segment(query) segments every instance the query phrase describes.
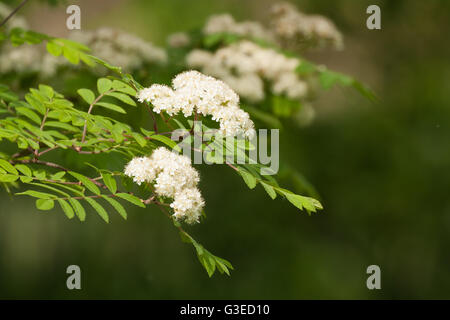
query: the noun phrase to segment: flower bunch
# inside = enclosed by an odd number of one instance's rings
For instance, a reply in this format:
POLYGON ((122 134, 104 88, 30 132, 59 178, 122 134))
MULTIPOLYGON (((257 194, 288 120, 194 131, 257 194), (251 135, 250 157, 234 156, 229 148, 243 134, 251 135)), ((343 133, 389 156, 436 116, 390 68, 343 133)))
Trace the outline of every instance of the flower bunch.
POLYGON ((250 41, 244 40, 219 49, 214 54, 207 51, 196 49, 189 53, 186 60, 189 67, 196 68, 207 74, 217 77, 223 80, 241 95, 251 101, 259 101, 265 99, 264 85, 264 81, 270 82, 272 91, 276 94, 284 94, 291 99, 300 99, 307 94, 307 84, 296 74, 295 70, 301 62, 296 58, 290 58, 269 48, 264 48, 250 41))
MULTIPOLYGON (((0 73, 5 73, 12 72, 20 74, 39 72, 41 73, 42 77, 47 78, 53 76, 56 72, 57 66, 64 62, 46 53, 45 49, 42 46, 37 48, 31 45, 24 45, 16 47, 7 42, 1 45, 0 60, 0 73)), ((28 24, 25 18, 24 18, 19 15, 14 15, 5 26, 7 30, 11 30, 15 28, 28 29, 28 24)), ((0 20, 1 20, 10 14, 12 10, 7 6, 1 3, 0 4, 0 20)))
POLYGON ((179 74, 173 79, 172 83, 173 89, 164 85, 155 84, 148 88, 141 90, 138 94, 139 101, 144 101, 151 102, 156 113, 163 111, 170 115, 174 115, 181 111, 186 118, 194 114, 200 114, 205 116, 210 115, 214 121, 219 122, 220 126, 219 132, 225 136, 235 136, 239 134, 244 134, 247 138, 252 138, 254 134, 254 125, 248 114, 239 107, 239 96, 225 83, 212 77, 203 74, 197 71, 188 71, 179 74))
POLYGON ((236 22, 233 17, 229 14, 219 14, 210 16, 205 25, 203 29, 203 33, 207 35, 217 33, 230 33, 253 38, 271 41, 274 40, 271 32, 258 22, 250 21, 236 22))
POLYGON ((92 54, 101 58, 114 65, 119 65, 126 70, 135 70, 146 64, 165 64, 167 61, 167 55, 164 49, 155 46, 151 43, 144 40, 137 36, 112 28, 105 27, 92 31, 82 31, 70 33, 70 39, 84 44, 92 49, 92 54))
POLYGON ((307 15, 297 10, 296 7, 288 3, 280 3, 274 5, 271 10, 272 16, 271 22, 275 33, 277 37, 287 43, 305 42, 317 44, 319 46, 330 44, 340 50, 343 46, 343 39, 342 35, 338 30, 332 21, 321 15, 307 15))
POLYGON ((205 203, 197 186, 199 179, 199 174, 191 165, 190 159, 185 156, 176 154, 163 147, 161 147, 153 151, 150 157, 138 157, 131 160, 127 165, 124 172, 127 176, 132 177, 134 182, 138 184, 147 183, 153 183, 156 195, 174 199, 170 206, 174 211, 174 217, 179 220, 183 220, 189 223, 194 223, 198 222, 205 203))
POLYGON ((182 48, 187 46, 191 43, 191 39, 188 33, 182 32, 177 32, 170 35, 169 36, 167 40, 168 45, 173 48, 182 48))

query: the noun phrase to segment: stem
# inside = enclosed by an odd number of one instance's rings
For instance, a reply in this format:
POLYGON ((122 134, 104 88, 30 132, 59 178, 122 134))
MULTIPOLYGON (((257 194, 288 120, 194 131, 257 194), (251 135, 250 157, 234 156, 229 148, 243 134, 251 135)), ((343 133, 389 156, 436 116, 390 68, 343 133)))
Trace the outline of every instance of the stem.
MULTIPOLYGON (((45 114, 42 120, 40 127, 40 131, 43 131, 45 124, 45 122, 47 118, 49 110, 50 109, 46 108, 45 114)), ((39 149, 35 149, 34 152, 34 154, 36 158, 39 157, 39 149)))
MULTIPOLYGON (((108 93, 115 91, 115 89, 111 89, 99 95, 90 105, 87 113, 90 115, 92 111, 95 104, 108 93)), ((83 130, 82 138, 81 142, 84 143, 85 141, 87 129, 87 122, 88 120, 86 118, 83 130)))
POLYGON ((147 205, 151 203, 155 198, 155 196, 152 196, 148 198, 149 199, 143 200, 143 203, 147 205))
POLYGON ((196 111, 194 114, 194 119, 191 130, 190 129, 189 134, 192 134, 194 131, 198 115, 196 111))
POLYGON ((7 17, 0 23, 0 27, 1 27, 6 24, 7 21, 15 14, 26 4, 28 0, 23 0, 7 17))
POLYGON ((49 110, 50 109, 46 108, 46 111, 43 119, 41 123, 40 130, 42 131, 45 125, 45 122, 47 118, 49 110))
POLYGON ((37 154, 37 157, 39 157, 46 153, 54 150, 59 148, 59 146, 54 146, 56 147, 49 148, 37 154))
POLYGON ((153 124, 153 128, 156 134, 157 133, 158 133, 157 121, 154 114, 152 110, 148 104, 145 104, 148 106, 149 110, 150 113, 152 118, 153 124))
POLYGON ((174 129, 170 123, 169 122, 170 118, 169 120, 167 120, 162 112, 160 113, 161 117, 166 124, 169 128, 169 129, 173 131, 174 129))
POLYGON ((32 153, 32 149, 31 151, 30 148, 28 148, 16 153, 11 156, 12 159, 18 158, 29 154, 32 153))
MULTIPOLYGON (((144 102, 144 103, 149 109, 149 111, 151 115, 153 123, 153 128, 156 134, 158 131, 157 122, 154 114, 152 109, 148 103, 149 102, 144 102)), ((140 91, 138 89, 133 82, 134 81, 129 81, 128 83, 136 92, 140 91)))
POLYGON ((12 161, 15 162, 26 164, 38 164, 43 165, 61 170, 67 172, 70 170, 68 169, 67 169, 57 164, 51 162, 41 161, 35 158, 33 159, 22 160, 16 161, 12 161))

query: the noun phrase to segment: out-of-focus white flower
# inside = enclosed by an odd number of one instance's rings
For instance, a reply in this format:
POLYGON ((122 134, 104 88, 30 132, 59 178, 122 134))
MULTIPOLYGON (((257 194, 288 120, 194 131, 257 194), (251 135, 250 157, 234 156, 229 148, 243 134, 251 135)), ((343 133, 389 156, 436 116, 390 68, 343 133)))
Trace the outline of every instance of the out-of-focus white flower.
POLYGON ((128 71, 135 70, 141 67, 145 64, 165 64, 167 61, 167 54, 163 49, 155 46, 151 43, 144 40, 136 36, 113 28, 104 27, 93 31, 82 31, 72 32, 69 38, 74 41, 84 44, 92 49, 92 54, 106 60, 110 64, 119 66, 128 71))
POLYGON ((308 103, 306 103, 301 106, 300 110, 293 115, 294 122, 295 120, 299 126, 304 127, 309 126, 313 121, 316 116, 316 112, 314 108, 308 103))
POLYGON ((159 196, 171 198, 174 200, 170 206, 174 209, 174 217, 180 220, 184 220, 189 223, 199 222, 200 215, 205 203, 197 187, 200 179, 197 171, 191 166, 191 162, 188 157, 174 153, 163 147, 154 150, 150 157, 138 157, 131 160, 125 168, 124 174, 131 177, 139 185, 144 182, 153 183, 155 188, 155 193, 159 196))
POLYGON ((32 70, 36 68, 36 64, 37 58, 35 50, 30 46, 13 47, 8 45, 3 47, 0 56, 0 72, 4 73, 15 70, 19 72, 29 69, 32 70))
POLYGON ((307 15, 299 11, 292 4, 283 2, 274 5, 271 10, 272 14, 272 23, 276 36, 287 42, 307 42, 321 46, 329 44, 340 50, 343 46, 343 37, 332 21, 323 16, 317 15, 307 15))
POLYGON ((290 58, 269 48, 264 48, 248 40, 244 40, 220 49, 213 53, 196 49, 189 53, 186 60, 188 65, 193 68, 197 68, 209 75, 217 77, 223 80, 241 96, 251 101, 258 101, 263 100, 265 96, 264 89, 264 81, 268 81, 271 85, 271 88, 275 94, 284 94, 291 99, 301 99, 306 95, 308 90, 306 82, 300 79, 295 70, 301 62, 298 58, 290 58))
POLYGON ((204 34, 225 33, 229 33, 236 34, 241 36, 245 36, 257 39, 261 39, 270 41, 273 40, 273 36, 270 31, 263 27, 260 23, 251 21, 237 22, 234 19, 230 14, 221 14, 217 15, 212 15, 207 21, 203 29, 204 34))
MULTIPOLYGON (((32 45, 26 44, 16 47, 12 46, 9 42, 5 41, 1 46, 0 55, 0 73, 6 73, 10 72, 21 73, 30 73, 41 72, 43 77, 53 76, 59 63, 56 58, 54 59, 48 55, 42 45, 32 45)), ((25 19, 16 14, 9 20, 5 26, 6 30, 10 30, 16 28, 28 29, 28 25, 25 19)), ((4 19, 7 16, 13 11, 12 9, 0 2, 0 20, 4 19)))
POLYGON ((169 45, 170 46, 174 48, 180 48, 185 47, 189 45, 191 40, 188 34, 183 32, 178 32, 170 35, 169 36, 167 40, 167 41, 169 45))
POLYGON ((151 102, 154 107, 153 110, 158 113, 164 111, 171 115, 181 112, 187 117, 195 113, 203 114, 204 116, 211 115, 213 120, 220 123, 220 133, 226 136, 235 136, 241 133, 250 138, 254 136, 254 125, 248 114, 239 108, 239 97, 228 85, 221 81, 196 71, 189 71, 178 74, 173 80, 172 85, 173 89, 167 86, 156 84, 148 88, 141 90, 138 94, 139 101, 144 101, 151 102))

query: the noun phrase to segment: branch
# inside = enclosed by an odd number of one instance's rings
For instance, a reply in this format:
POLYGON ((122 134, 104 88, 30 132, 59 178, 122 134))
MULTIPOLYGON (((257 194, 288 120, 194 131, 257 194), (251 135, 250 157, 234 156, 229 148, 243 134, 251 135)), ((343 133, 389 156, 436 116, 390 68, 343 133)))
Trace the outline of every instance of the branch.
POLYGON ((7 17, 0 23, 0 27, 4 26, 9 19, 15 14, 26 4, 28 0, 23 0, 7 17))
MULTIPOLYGON (((99 95, 90 105, 87 113, 89 114, 87 115, 91 114, 92 111, 94 106, 101 98, 108 93, 115 91, 115 89, 111 89, 99 95)), ((82 138, 81 142, 83 143, 85 142, 87 127, 87 122, 88 120, 86 118, 83 130, 82 138)))
POLYGON ((45 125, 46 120, 48 115, 49 110, 50 109, 46 108, 45 114, 41 123, 40 130, 42 131, 45 125))

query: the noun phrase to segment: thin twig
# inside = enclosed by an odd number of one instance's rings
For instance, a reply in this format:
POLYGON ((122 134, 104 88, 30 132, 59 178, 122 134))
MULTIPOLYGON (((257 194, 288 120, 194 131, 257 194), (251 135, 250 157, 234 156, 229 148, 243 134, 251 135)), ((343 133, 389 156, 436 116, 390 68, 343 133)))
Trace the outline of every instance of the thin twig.
POLYGON ((7 21, 15 14, 26 4, 28 0, 23 0, 7 17, 0 23, 0 27, 1 27, 6 24, 7 21))
POLYGON ((46 108, 45 114, 43 119, 41 123, 40 130, 42 131, 45 125, 46 120, 48 115, 49 110, 50 109, 46 108))
MULTIPOLYGON (((90 115, 92 111, 95 104, 107 94, 112 92, 116 90, 115 89, 111 89, 99 95, 90 105, 87 113, 90 115)), ((83 130, 82 138, 81 142, 84 143, 85 141, 87 129, 87 122, 88 120, 86 118, 83 130)))
POLYGON ((39 157, 46 153, 54 150, 59 148, 59 146, 54 146, 56 147, 49 148, 37 154, 37 157, 39 157))

